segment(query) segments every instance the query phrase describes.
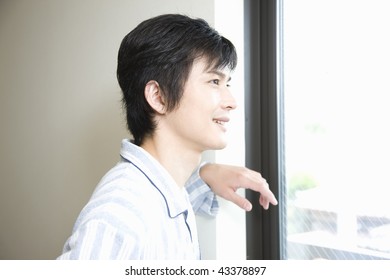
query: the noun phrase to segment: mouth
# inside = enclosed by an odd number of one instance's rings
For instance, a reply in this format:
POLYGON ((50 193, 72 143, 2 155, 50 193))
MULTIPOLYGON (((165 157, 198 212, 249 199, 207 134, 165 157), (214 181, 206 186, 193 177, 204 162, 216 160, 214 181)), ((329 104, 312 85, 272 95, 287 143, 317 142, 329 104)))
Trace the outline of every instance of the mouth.
POLYGON ((229 118, 225 117, 220 117, 222 118, 215 118, 214 117, 213 122, 225 128, 226 123, 229 122, 229 118))
POLYGON ((226 122, 219 120, 213 120, 215 124, 216 123, 220 125, 225 125, 226 122))

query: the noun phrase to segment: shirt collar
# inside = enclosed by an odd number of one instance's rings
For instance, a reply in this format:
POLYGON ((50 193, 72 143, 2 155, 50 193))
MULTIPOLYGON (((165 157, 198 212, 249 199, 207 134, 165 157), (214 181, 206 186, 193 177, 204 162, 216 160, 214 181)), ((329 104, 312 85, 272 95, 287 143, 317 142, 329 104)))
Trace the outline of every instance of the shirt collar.
POLYGON ((147 178, 157 189, 163 196, 167 205, 169 217, 173 218, 183 213, 187 213, 189 203, 187 198, 186 200, 186 191, 184 187, 179 187, 172 177, 158 161, 142 148, 132 143, 127 139, 122 140, 121 155, 123 158, 131 163, 143 173, 147 178))

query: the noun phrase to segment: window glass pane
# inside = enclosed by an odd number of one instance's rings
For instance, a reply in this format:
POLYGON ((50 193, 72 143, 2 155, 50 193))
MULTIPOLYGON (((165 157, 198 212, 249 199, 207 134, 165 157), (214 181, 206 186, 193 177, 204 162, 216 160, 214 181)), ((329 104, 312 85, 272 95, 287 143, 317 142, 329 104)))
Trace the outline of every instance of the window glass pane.
POLYGON ((390 98, 390 43, 389 36, 390 16, 390 3, 384 0, 360 1, 356 0, 283 0, 283 36, 285 131, 286 189, 287 197, 285 226, 287 246, 285 259, 375 259, 379 258, 390 259, 390 205, 388 196, 390 163, 390 98))

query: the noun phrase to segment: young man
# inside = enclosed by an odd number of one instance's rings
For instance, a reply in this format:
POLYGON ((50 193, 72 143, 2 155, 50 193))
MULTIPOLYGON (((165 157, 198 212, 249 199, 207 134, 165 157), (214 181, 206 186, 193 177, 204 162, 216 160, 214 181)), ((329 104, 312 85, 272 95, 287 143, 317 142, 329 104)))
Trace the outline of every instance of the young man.
POLYGON ((213 164, 200 165, 201 153, 207 150, 223 149, 226 145, 226 124, 229 120, 229 112, 237 107, 229 88, 230 73, 236 66, 236 52, 231 42, 220 35, 203 20, 179 15, 162 15, 142 22, 124 38, 119 50, 117 76, 123 95, 128 127, 134 140, 122 140, 121 161, 103 177, 88 203, 78 217, 72 235, 65 244, 63 253, 58 259, 200 259, 200 254, 194 213, 215 215, 218 207, 215 194, 232 201, 246 210, 251 210, 250 202, 234 193, 240 187, 251 188, 261 193, 260 203, 267 210, 269 203, 277 203, 266 182, 259 173, 244 168, 213 164))

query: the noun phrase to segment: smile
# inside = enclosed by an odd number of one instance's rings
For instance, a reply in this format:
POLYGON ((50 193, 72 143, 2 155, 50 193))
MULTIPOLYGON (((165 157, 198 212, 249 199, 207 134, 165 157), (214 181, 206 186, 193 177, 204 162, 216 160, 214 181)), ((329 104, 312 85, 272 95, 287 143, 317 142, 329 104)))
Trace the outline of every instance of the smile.
POLYGON ((214 122, 220 125, 224 125, 228 122, 230 121, 229 117, 225 116, 221 116, 213 118, 213 122, 214 122))
POLYGON ((214 122, 220 125, 225 125, 226 122, 219 120, 214 120, 214 122))
POLYGON ((229 121, 230 120, 229 117, 225 116, 221 116, 221 117, 214 118, 213 121, 215 123, 225 132, 226 132, 226 126, 225 126, 229 121))

